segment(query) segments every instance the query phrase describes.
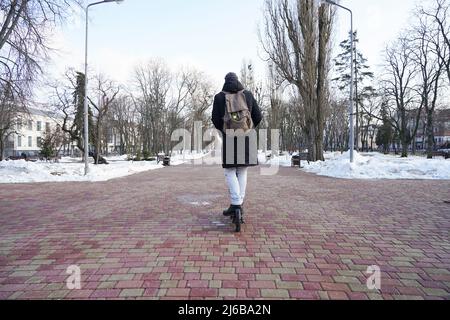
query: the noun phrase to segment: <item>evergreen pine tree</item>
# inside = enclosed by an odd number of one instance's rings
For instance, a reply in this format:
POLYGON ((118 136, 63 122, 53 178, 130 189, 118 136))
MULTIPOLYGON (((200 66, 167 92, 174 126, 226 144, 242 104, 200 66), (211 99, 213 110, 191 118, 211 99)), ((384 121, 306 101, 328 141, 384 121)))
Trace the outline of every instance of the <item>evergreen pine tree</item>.
POLYGON ((383 146, 383 150, 384 154, 388 154, 389 152, 390 146, 393 140, 393 129, 391 124, 388 118, 388 115, 385 104, 383 104, 381 110, 382 123, 381 127, 379 127, 376 138, 376 144, 379 146, 383 146))
POLYGON ((54 137, 52 133, 49 129, 47 129, 45 134, 43 138, 42 137, 41 148, 41 155, 48 160, 54 156, 56 151, 55 148, 54 137))
MULTIPOLYGON (((353 57, 354 69, 354 97, 353 97, 356 107, 356 134, 355 138, 358 146, 359 128, 359 123, 363 116, 359 111, 365 100, 374 95, 375 95, 375 89, 369 82, 374 79, 374 75, 367 63, 368 61, 358 49, 359 41, 356 30, 353 35, 354 43, 353 57)), ((351 68, 350 64, 351 56, 351 52, 350 31, 349 34, 349 39, 342 41, 340 44, 341 53, 334 59, 335 72, 339 75, 335 78, 331 80, 336 83, 339 90, 345 92, 345 97, 348 97, 350 93, 351 75, 351 68)))
MULTIPOLYGON (((357 35, 357 30, 354 33, 354 70, 355 74, 354 83, 355 88, 359 88, 355 92, 355 102, 363 100, 373 93, 376 90, 370 85, 366 83, 374 78, 374 73, 370 71, 370 67, 367 63, 368 61, 358 49, 359 39, 357 35)), ((341 53, 334 59, 334 63, 336 72, 339 76, 331 80, 337 83, 337 88, 341 91, 345 91, 347 96, 349 95, 349 91, 351 79, 350 58, 351 60, 351 46, 350 39, 340 42, 341 53)))
MULTIPOLYGON (((84 73, 78 72, 76 74, 76 85, 75 89, 73 93, 74 104, 76 108, 76 112, 74 121, 76 133, 78 137, 84 137, 84 110, 85 88, 85 77, 84 73)), ((90 128, 94 128, 93 118, 93 114, 91 109, 89 106, 88 111, 88 123, 90 128)), ((84 152, 84 144, 82 143, 83 139, 77 139, 77 147, 84 152)), ((92 143, 93 141, 93 130, 90 130, 89 138, 89 142, 92 143)))

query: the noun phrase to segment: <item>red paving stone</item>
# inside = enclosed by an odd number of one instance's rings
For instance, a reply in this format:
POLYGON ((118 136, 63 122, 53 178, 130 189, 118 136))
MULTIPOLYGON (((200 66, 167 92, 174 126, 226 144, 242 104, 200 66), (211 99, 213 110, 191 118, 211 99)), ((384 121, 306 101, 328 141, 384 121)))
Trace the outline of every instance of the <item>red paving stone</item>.
POLYGON ((259 298, 282 299, 450 299, 450 206, 443 201, 450 200, 450 181, 353 181, 320 177, 289 168, 282 168, 276 176, 261 176, 257 167, 250 170, 245 225, 241 234, 232 233, 233 227, 221 213, 228 204, 222 169, 217 167, 178 166, 99 183, 64 183, 0 185, 0 299, 209 299, 255 299, 259 298), (367 288, 365 271, 369 265, 379 265, 382 273, 381 291, 372 291, 367 288), (80 265, 82 290, 67 290, 65 269, 71 265, 80 265))

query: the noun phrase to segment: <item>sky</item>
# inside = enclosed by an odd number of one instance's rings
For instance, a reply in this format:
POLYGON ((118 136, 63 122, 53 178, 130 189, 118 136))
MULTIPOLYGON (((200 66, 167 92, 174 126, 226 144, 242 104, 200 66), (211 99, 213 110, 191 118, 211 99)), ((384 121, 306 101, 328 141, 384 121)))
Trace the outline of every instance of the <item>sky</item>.
MULTIPOLYGON (((152 58, 163 58, 174 71, 182 65, 194 66, 207 74, 217 86, 221 85, 224 75, 232 70, 239 74, 243 58, 253 60, 257 75, 263 75, 264 69, 263 55, 258 36, 258 26, 263 20, 263 0, 125 0, 122 4, 109 3, 92 7, 90 11, 89 54, 90 72, 105 74, 122 83, 130 82, 135 66, 152 58)), ((410 22, 411 12, 417 0, 342 0, 341 4, 351 8, 354 13, 354 27, 358 30, 360 41, 359 48, 367 58, 375 71, 381 62, 382 51, 390 41, 394 40, 410 22)), ((65 26, 54 31, 52 45, 57 50, 51 54, 51 62, 47 67, 48 78, 63 74, 66 68, 74 68, 83 70, 84 56, 84 17, 80 15, 71 19, 65 26)), ((334 42, 336 46, 348 36, 350 21, 347 11, 339 10, 334 42)))

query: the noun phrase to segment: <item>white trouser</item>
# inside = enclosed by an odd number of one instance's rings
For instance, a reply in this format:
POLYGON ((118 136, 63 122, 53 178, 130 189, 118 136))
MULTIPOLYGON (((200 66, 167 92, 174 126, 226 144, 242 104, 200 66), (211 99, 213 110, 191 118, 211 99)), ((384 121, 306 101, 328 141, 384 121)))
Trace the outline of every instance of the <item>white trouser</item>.
POLYGON ((225 169, 225 174, 226 180, 229 190, 232 205, 241 206, 244 202, 246 192, 247 182, 247 176, 248 168, 243 167, 241 168, 235 168, 225 169))

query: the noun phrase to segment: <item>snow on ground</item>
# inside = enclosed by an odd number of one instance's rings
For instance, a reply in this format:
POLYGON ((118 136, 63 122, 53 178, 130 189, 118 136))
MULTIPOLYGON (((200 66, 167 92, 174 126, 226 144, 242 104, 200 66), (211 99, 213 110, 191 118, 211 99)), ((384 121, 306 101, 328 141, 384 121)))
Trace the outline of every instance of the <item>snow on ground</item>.
MULTIPOLYGON (((398 156, 386 155, 379 153, 359 153, 355 152, 355 162, 350 165, 349 156, 349 152, 343 153, 337 152, 335 153, 325 153, 325 162, 317 162, 308 164, 306 161, 302 161, 302 167, 305 172, 314 173, 318 175, 347 179, 408 179, 431 180, 445 180, 450 179, 450 161, 443 158, 438 158, 429 160, 424 157, 414 156, 410 156, 407 158, 401 158, 398 156)), ((266 154, 260 152, 258 156, 259 163, 263 165, 279 166, 284 167, 291 167, 291 156, 287 154, 267 160, 266 154)))
POLYGON ((175 166, 183 164, 189 161, 202 159, 210 156, 212 154, 210 153, 197 153, 193 152, 195 153, 190 153, 178 154, 171 156, 171 160, 170 162, 172 166, 175 166))
MULTIPOLYGON (((269 161, 266 157, 266 153, 262 152, 259 152, 258 156, 258 160, 259 164, 264 165, 276 166, 287 167, 291 167, 291 159, 292 157, 288 154, 282 156, 276 157, 272 157, 269 161)), ((267 152, 270 153, 270 151, 267 152)))
POLYGON ((355 152, 354 162, 352 165, 349 160, 349 151, 343 154, 339 153, 328 153, 325 155, 326 161, 307 164, 303 162, 304 171, 323 176, 327 176, 346 179, 407 179, 430 180, 443 180, 450 179, 450 160, 439 158, 429 160, 423 157, 415 156, 411 156, 407 158, 400 158, 399 156, 385 155, 378 153, 359 153, 355 152))
POLYGON ((60 163, 44 162, 26 162, 25 160, 11 161, 4 161, 0 162, 0 183, 21 183, 46 182, 89 181, 89 182, 104 181, 145 171, 159 169, 164 167, 154 162, 139 162, 117 161, 111 161, 109 165, 90 165, 90 172, 86 177, 84 174, 84 164, 80 160, 75 162, 68 158, 64 158, 60 163))
MULTIPOLYGON (((59 182, 91 182, 106 181, 146 171, 159 169, 163 168, 163 164, 159 164, 155 161, 143 161, 137 162, 131 161, 127 161, 128 156, 124 156, 106 157, 110 165, 90 165, 90 172, 86 177, 84 174, 84 164, 81 158, 62 158, 58 163, 41 161, 35 162, 26 162, 25 160, 9 161, 4 161, 0 162, 0 184, 9 183, 59 182)), ((171 165, 180 165, 190 160, 203 158, 206 154, 198 153, 200 154, 193 154, 179 155, 172 157, 171 165)))
MULTIPOLYGON (((317 175, 348 179, 450 179, 450 161, 440 158, 429 160, 423 157, 413 156, 405 158, 377 153, 355 153, 355 163, 350 164, 348 152, 343 154, 339 153, 325 153, 326 162, 308 163, 302 160, 303 171, 317 174, 317 175)), ((80 158, 63 158, 59 163, 45 162, 27 162, 23 160, 13 161, 0 161, 0 184, 5 183, 59 182, 70 181, 86 181, 91 182, 104 181, 150 170, 160 169, 164 167, 155 161, 149 162, 144 161, 140 162, 126 161, 128 156, 119 156, 115 157, 108 157, 109 165, 90 165, 90 173, 84 177, 84 165, 80 158)), ((285 167, 291 167, 291 158, 288 154, 267 160, 265 153, 259 153, 258 158, 261 165, 279 165, 285 167)), ((200 159, 211 155, 202 153, 176 155, 171 158, 171 165, 176 166, 194 160, 200 159)))

